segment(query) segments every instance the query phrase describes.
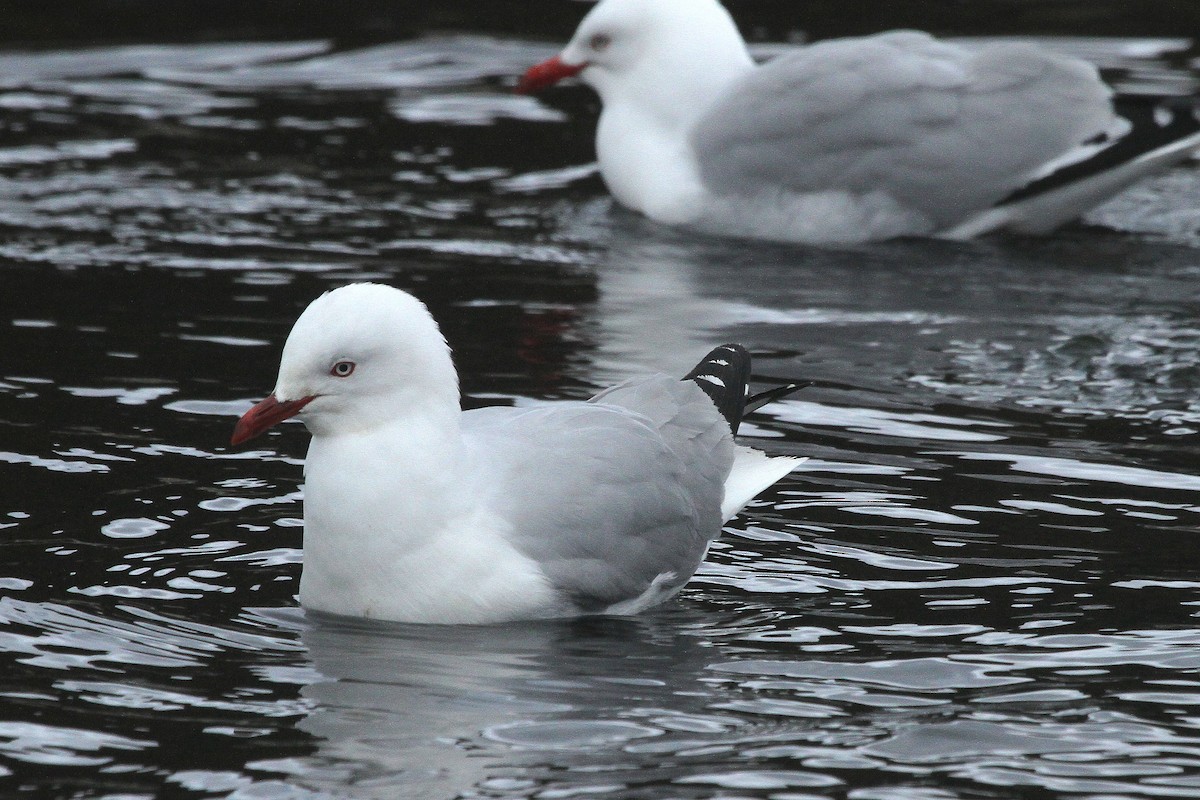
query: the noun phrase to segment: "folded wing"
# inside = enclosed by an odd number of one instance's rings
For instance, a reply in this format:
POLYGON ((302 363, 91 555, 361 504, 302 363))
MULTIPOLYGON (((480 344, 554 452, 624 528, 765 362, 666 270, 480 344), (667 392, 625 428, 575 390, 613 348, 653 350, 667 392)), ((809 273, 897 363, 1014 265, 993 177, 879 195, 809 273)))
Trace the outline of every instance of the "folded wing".
POLYGON ((958 221, 968 211, 990 207, 1026 183, 1042 166, 1115 125, 1109 91, 1090 64, 1023 44, 993 44, 971 49, 937 41, 922 32, 900 31, 871 37, 826 41, 778 58, 752 72, 708 110, 693 130, 692 141, 705 185, 716 194, 757 195, 770 191, 803 193, 836 190, 864 194, 879 190, 926 215, 938 227, 958 221))
POLYGON ((514 546, 538 563, 553 585, 583 612, 600 612, 654 591, 668 597, 688 580, 721 530, 723 485, 733 463, 734 447, 728 426, 696 384, 658 376, 613 387, 593 402, 561 404, 525 410, 497 409, 470 413, 471 436, 492 461, 487 468, 496 480, 492 506, 513 525, 510 534, 514 546), (537 502, 535 498, 553 496, 554 502, 537 502))

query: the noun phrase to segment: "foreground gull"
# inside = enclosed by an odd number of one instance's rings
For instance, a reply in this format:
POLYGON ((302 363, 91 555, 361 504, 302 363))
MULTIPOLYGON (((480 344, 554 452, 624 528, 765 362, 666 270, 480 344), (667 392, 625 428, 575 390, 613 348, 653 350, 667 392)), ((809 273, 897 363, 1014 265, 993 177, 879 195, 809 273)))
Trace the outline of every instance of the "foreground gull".
POLYGON ((739 345, 719 346, 684 380, 661 375, 631 380, 606 390, 590 400, 461 411, 457 377, 448 346, 425 306, 404 291, 366 282, 342 287, 318 297, 299 317, 285 344, 275 391, 240 418, 231 441, 236 445, 295 415, 313 434, 305 466, 304 561, 299 600, 306 608, 331 613, 409 622, 476 623, 597 613, 632 614, 672 597, 694 573, 725 521, 794 468, 799 459, 768 456, 733 442, 742 414, 798 388, 790 385, 746 399, 749 356, 739 345))
POLYGON ((602 0, 589 12, 561 54, 529 69, 517 88, 532 93, 575 74, 599 93, 603 107, 595 140, 600 172, 617 201, 656 220, 735 235, 791 241, 859 241, 915 234, 965 238, 1001 229, 1043 234, 1071 220, 1145 176, 1184 159, 1200 148, 1200 127, 1193 110, 1148 109, 1135 120, 1120 119, 1093 65, 1017 42, 963 48, 912 30, 821 42, 755 66, 730 15, 714 0, 602 0))

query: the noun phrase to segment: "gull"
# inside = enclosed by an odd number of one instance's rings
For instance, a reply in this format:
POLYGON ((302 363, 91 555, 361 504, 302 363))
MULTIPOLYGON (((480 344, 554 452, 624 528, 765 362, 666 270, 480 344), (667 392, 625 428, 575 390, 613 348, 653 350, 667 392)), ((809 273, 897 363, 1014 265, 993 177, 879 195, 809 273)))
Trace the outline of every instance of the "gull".
POLYGON ((530 94, 575 74, 598 93, 603 104, 596 135, 597 159, 605 183, 618 202, 656 221, 742 237, 804 242, 855 242, 921 234, 962 240, 997 230, 1047 234, 1144 177, 1185 159, 1200 149, 1200 126, 1193 108, 1156 107, 1127 120, 1115 114, 1110 91, 1091 64, 1025 43, 951 44, 917 31, 896 31, 865 37, 830 40, 802 47, 757 67, 728 12, 715 0, 602 0, 586 15, 562 53, 527 70, 516 91, 530 94))
POLYGON ((419 623, 484 623, 593 614, 633 614, 673 597, 696 571, 725 522, 796 466, 800 459, 767 455, 733 441, 743 414, 801 388, 792 383, 747 398, 750 355, 739 345, 718 346, 682 380, 661 374, 627 380, 585 401, 555 401, 524 408, 502 407, 461 411, 457 374, 448 345, 427 308, 413 295, 381 284, 361 283, 336 288, 315 299, 299 317, 285 342, 274 392, 240 417, 231 440, 237 446, 289 417, 299 417, 312 435, 304 469, 304 563, 298 599, 305 608, 332 614, 419 623))

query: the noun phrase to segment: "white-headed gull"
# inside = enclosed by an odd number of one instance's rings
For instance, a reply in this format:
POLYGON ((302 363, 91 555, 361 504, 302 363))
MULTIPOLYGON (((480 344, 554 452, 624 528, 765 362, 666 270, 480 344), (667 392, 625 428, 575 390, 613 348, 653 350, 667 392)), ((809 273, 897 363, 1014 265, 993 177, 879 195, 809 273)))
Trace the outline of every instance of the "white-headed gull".
POLYGON ((313 434, 305 466, 304 563, 299 595, 302 606, 322 612, 409 622, 474 623, 598 613, 632 614, 673 596, 694 573, 724 523, 799 463, 735 444, 733 437, 743 413, 798 387, 786 386, 746 399, 749 355, 737 345, 719 346, 683 380, 659 375, 622 382, 587 401, 554 402, 527 408, 499 407, 461 411, 457 375, 446 341, 424 304, 404 291, 367 282, 340 287, 317 298, 298 318, 284 346, 275 391, 240 418, 231 441, 236 445, 295 415, 313 434))
POLYGON ((1042 234, 1070 221, 1142 177, 1184 159, 1200 147, 1200 127, 1192 110, 1146 112, 1136 125, 1115 115, 1110 92, 1092 65, 1027 44, 1003 43, 970 47, 942 42, 916 30, 818 42, 756 67, 729 13, 715 0, 602 0, 587 14, 561 54, 529 69, 517 89, 528 94, 575 74, 599 93, 603 107, 595 140, 599 166, 607 186, 619 202, 655 220, 734 235, 790 241, 860 241, 914 234, 965 238, 1000 229, 1042 234))

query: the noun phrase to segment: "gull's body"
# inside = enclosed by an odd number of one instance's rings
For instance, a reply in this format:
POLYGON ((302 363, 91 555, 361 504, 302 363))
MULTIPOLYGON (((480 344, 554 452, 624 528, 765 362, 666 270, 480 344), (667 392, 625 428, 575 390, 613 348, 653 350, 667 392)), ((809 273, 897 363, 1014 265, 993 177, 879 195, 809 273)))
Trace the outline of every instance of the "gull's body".
POLYGON ((604 180, 617 201, 658 221, 742 236, 795 241, 857 241, 915 234, 964 238, 999 229, 1043 233, 1072 220, 1132 183, 1200 150, 1200 123, 1183 113, 1134 126, 1114 113, 1110 91, 1091 64, 1026 44, 1000 43, 971 48, 939 41, 915 30, 820 42, 756 66, 729 14, 714 0, 603 0, 591 10, 562 54, 529 70, 519 90, 532 91, 576 73, 599 93, 603 107, 596 135, 597 157, 604 180))
POLYGON ((631 614, 673 596, 693 574, 725 521, 794 467, 797 459, 767 456, 733 442, 733 429, 740 418, 748 359, 740 348, 719 349, 697 368, 706 374, 685 381, 661 375, 625 382, 586 402, 556 402, 530 408, 460 410, 456 375, 446 343, 423 305, 406 293, 378 285, 357 283, 316 299, 297 322, 285 348, 275 393, 242 417, 234 438, 238 443, 297 413, 314 435, 305 464, 305 553, 299 600, 306 608, 331 613, 411 622, 476 623, 596 613, 631 614))

